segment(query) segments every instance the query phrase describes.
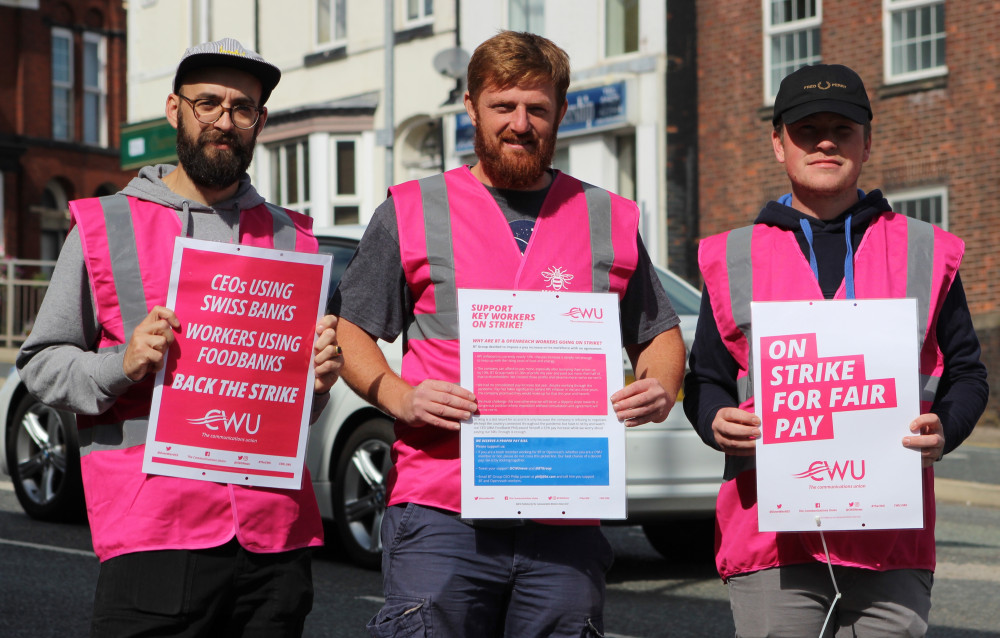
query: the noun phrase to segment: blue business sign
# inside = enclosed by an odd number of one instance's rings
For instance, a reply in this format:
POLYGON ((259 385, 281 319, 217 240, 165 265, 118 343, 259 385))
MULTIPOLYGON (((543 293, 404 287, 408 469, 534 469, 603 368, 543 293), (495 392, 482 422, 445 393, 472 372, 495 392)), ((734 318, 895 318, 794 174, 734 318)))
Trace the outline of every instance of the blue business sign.
MULTIPOLYGON (((607 129, 627 123, 627 94, 625 81, 604 86, 567 93, 568 108, 559 128, 559 134, 607 129)), ((467 113, 461 112, 456 115, 455 151, 458 155, 474 151, 474 136, 475 130, 467 113)))

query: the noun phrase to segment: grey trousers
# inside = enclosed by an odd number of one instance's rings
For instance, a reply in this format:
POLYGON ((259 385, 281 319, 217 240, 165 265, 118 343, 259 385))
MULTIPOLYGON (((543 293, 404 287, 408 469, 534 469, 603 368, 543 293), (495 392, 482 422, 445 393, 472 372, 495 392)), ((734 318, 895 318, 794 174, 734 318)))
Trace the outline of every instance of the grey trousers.
MULTIPOLYGON (((810 563, 768 569, 732 577, 728 582, 731 603, 737 636, 741 638, 819 638, 830 607, 835 602, 835 592, 826 563, 810 563)), ((882 572, 858 568, 833 566, 841 597, 821 638, 917 638, 926 635, 931 604, 932 571, 927 570, 905 569, 882 572)))

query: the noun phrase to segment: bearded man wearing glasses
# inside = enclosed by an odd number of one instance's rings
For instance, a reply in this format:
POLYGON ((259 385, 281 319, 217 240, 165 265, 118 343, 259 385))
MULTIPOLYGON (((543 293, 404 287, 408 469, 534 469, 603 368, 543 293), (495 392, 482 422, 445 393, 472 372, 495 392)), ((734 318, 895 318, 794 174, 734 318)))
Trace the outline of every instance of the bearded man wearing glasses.
MULTIPOLYGON (((77 415, 84 490, 95 550, 101 561, 91 631, 93 636, 300 636, 313 599, 310 548, 322 544, 322 524, 307 469, 300 490, 269 489, 145 474, 142 466, 154 379, 183 319, 165 306, 174 240, 177 236, 314 253, 318 247, 308 217, 264 202, 245 172, 251 161, 256 139, 267 119, 266 101, 281 77, 279 69, 231 38, 189 48, 181 59, 166 106, 166 118, 177 130, 178 165, 148 166, 118 195, 70 202, 73 222, 32 332, 18 356, 17 365, 28 390, 43 402, 77 415)), ((325 316, 315 325, 313 421, 322 410, 342 364, 333 316, 325 316)))

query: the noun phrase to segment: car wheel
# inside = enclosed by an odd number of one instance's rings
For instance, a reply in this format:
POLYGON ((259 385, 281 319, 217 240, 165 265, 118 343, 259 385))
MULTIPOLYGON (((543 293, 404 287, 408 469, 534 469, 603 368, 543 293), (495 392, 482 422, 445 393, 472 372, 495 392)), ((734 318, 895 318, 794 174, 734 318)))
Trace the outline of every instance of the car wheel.
POLYGON ((73 417, 69 414, 44 405, 30 395, 26 395, 19 403, 6 432, 6 444, 7 462, 16 495, 22 507, 30 517, 43 521, 64 522, 81 520, 85 513, 77 434, 73 417))
POLYGON ((391 449, 394 438, 392 421, 382 418, 374 418, 364 422, 352 432, 339 452, 332 481, 333 499, 333 514, 339 539, 346 554, 354 563, 374 570, 380 566, 382 548, 380 534, 381 523, 386 507, 386 490, 385 481, 392 466, 391 449))
POLYGON ((715 523, 714 518, 697 518, 676 520, 663 523, 643 524, 642 529, 647 539, 654 549, 667 560, 677 563, 691 563, 712 562, 714 557, 715 523))

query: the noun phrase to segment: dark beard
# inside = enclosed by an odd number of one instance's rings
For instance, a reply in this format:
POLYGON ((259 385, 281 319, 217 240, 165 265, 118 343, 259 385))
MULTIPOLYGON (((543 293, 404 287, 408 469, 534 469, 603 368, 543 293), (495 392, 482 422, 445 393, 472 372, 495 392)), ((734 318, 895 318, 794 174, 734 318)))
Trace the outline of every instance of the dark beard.
POLYGON ((519 138, 509 133, 505 134, 499 139, 488 139, 479 127, 475 127, 474 150, 485 174, 495 188, 521 190, 526 189, 536 184, 551 164, 555 148, 555 133, 547 139, 540 139, 533 130, 526 138, 519 138), (535 144, 535 150, 505 150, 502 143, 505 139, 511 141, 521 141, 535 144))
POLYGON ((178 113, 178 132, 176 146, 177 156, 186 173, 195 184, 204 188, 221 189, 230 186, 235 183, 244 175, 252 160, 257 133, 247 144, 236 134, 210 129, 201 132, 195 140, 184 133, 183 117, 178 113), (207 148, 209 143, 223 142, 229 145, 229 149, 224 150, 207 148))

